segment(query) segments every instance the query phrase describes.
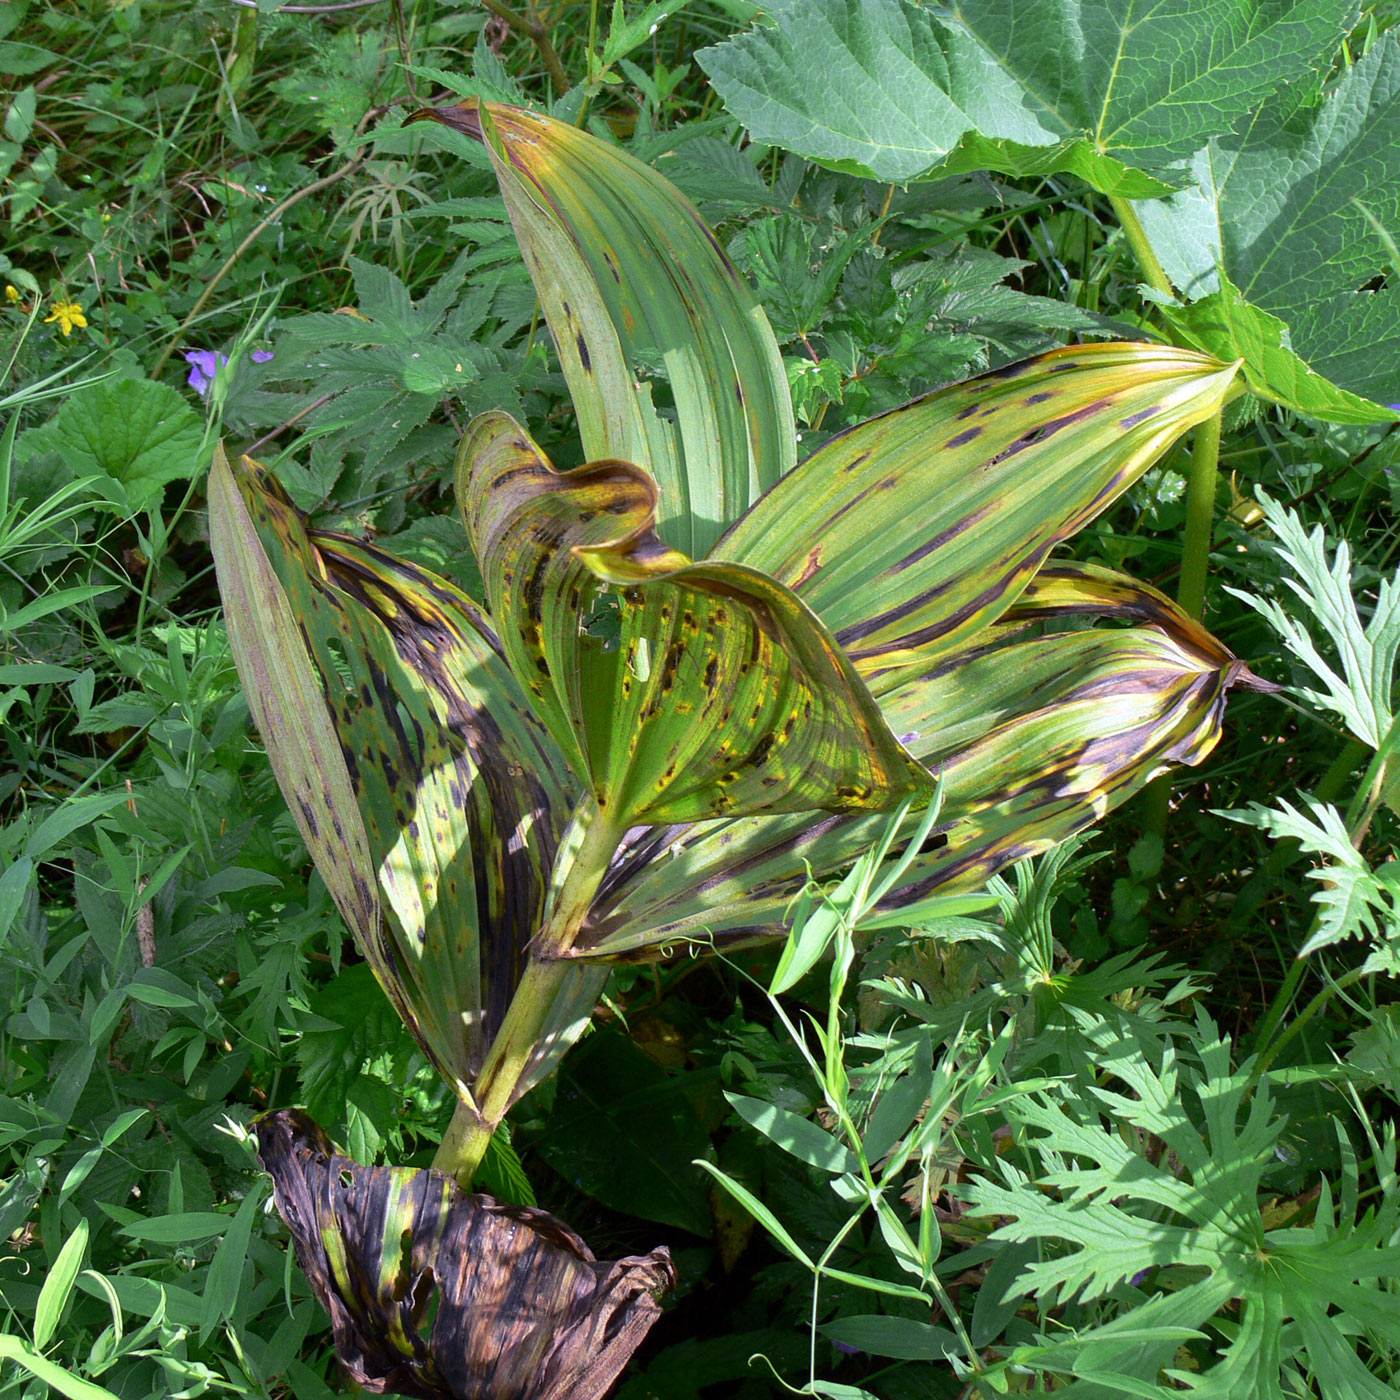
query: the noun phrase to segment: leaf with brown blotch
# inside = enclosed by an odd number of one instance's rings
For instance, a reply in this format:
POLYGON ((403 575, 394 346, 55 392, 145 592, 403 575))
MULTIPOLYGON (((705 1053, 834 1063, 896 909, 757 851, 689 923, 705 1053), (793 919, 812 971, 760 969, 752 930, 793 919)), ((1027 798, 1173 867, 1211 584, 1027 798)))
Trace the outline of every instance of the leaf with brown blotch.
POLYGON ((571 124, 518 108, 472 99, 457 106, 422 110, 408 120, 436 120, 483 142, 490 156, 568 384, 586 457, 642 462, 662 487, 661 528, 678 547, 698 556, 795 462, 796 435, 790 396, 776 340, 752 290, 689 201, 665 178, 624 151, 571 124), (670 382, 675 416, 654 409, 648 375, 658 366, 670 382))
MULTIPOLYGON (((940 824, 888 903, 905 904, 941 892, 975 887, 1006 864, 1054 845, 1123 801, 1169 763, 1198 764, 1218 741, 1226 690, 1233 684, 1267 688, 1206 630, 1161 593, 1112 571, 1067 563, 1045 570, 980 647, 952 659, 892 671, 880 704, 894 732, 943 781, 940 824), (1025 631, 1035 621, 1072 614, 1129 619, 1140 625, 1037 636, 1025 631)), ((574 946, 574 955, 651 959, 676 951, 688 939, 722 944, 782 935, 786 906, 810 876, 835 872, 873 844, 882 824, 875 818, 756 817, 635 834, 621 849, 574 946)))
POLYGON ((770 490, 716 545, 712 558, 743 561, 790 586, 833 632, 863 673, 952 654, 1008 608, 1054 547, 1088 523, 1148 468, 1181 434, 1216 411, 1235 379, 1237 367, 1191 352, 1155 344, 1071 345, 949 386, 838 434, 770 490))
POLYGON ((933 780, 898 744, 854 668, 827 630, 790 590, 743 564, 691 562, 655 534, 656 484, 629 462, 597 462, 564 474, 555 471, 523 429, 506 414, 483 414, 467 430, 458 459, 457 494, 507 656, 543 720, 590 784, 599 811, 619 837, 628 827, 765 811, 888 810, 912 794, 933 792, 933 780), (600 594, 600 580, 619 588, 620 643, 611 651, 582 627, 600 594))
POLYGON ((538 1209, 502 1205, 488 1196, 465 1194, 450 1177, 430 1169, 365 1167, 340 1154, 306 1113, 288 1109, 254 1121, 260 1156, 274 1183, 276 1203, 293 1236, 298 1262, 330 1319, 341 1359, 354 1381, 373 1393, 393 1393, 425 1400, 600 1400, 661 1313, 657 1298, 675 1287, 676 1276, 667 1248, 609 1263, 597 1261, 580 1238, 561 1221, 538 1209))
POLYGON ((209 488, 215 553, 241 673, 285 795, 340 906, 346 900, 337 871, 352 857, 377 925, 353 903, 346 915, 367 958, 415 1037, 462 1098, 513 993, 540 916, 555 846, 579 791, 565 762, 521 695, 485 621, 465 594, 418 566, 343 536, 311 530, 280 489, 248 458, 234 469, 221 455, 209 488), (286 616, 262 597, 247 596, 249 578, 280 598, 286 616), (296 673, 298 686, 281 682, 279 666, 296 673))

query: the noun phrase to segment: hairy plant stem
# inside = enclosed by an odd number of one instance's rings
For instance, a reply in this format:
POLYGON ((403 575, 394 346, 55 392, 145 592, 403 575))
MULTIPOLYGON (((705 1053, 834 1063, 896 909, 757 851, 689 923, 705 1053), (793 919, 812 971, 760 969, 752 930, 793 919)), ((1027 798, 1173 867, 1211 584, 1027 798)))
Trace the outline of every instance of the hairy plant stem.
POLYGON ((562 838, 543 926, 534 941, 535 951, 526 967, 475 1083, 475 1103, 459 1102, 432 1165, 435 1169, 454 1175, 463 1188, 468 1190, 494 1133, 507 1112, 559 996, 571 978, 580 975, 581 969, 564 956, 580 929, 622 834, 600 816, 590 797, 582 803, 562 838))

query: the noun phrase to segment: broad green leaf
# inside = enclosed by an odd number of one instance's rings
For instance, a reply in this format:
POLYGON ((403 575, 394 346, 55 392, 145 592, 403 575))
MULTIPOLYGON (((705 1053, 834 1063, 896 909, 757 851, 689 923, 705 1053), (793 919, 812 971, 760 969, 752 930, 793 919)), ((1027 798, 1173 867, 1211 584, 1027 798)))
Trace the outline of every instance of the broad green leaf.
MULTIPOLYGON (((1400 400, 1400 301, 1395 290, 1370 290, 1375 278, 1393 273, 1393 252, 1381 231, 1400 227, 1400 41, 1389 33, 1342 75, 1316 108, 1299 114, 1283 95, 1231 134, 1213 139, 1191 162, 1192 187, 1170 198, 1136 206, 1149 240, 1179 293, 1192 299, 1220 290, 1219 269, 1250 304, 1288 324, 1290 348, 1316 372, 1349 391, 1387 405, 1400 400)), ((1379 406, 1371 422, 1389 417, 1379 406)))
POLYGON ((700 1236, 709 1236, 714 1226, 707 1178, 692 1165, 693 1159, 711 1154, 709 1139, 692 1106, 684 1079, 669 1075, 625 1036, 599 1029, 584 1040, 564 1062, 559 1073, 553 1105, 532 1147, 571 1186, 625 1214, 678 1227, 700 1236))
POLYGON ((952 653, 1008 607, 1054 547, 1100 513, 1182 433, 1217 410, 1236 369, 1190 351, 1148 345, 1104 344, 1066 347, 934 392, 836 436, 784 478, 717 545, 712 557, 745 562, 789 586, 823 620, 867 677, 895 666, 952 653))
POLYGON ((87 1219, 80 1219, 77 1226, 61 1248, 41 1287, 35 1307, 33 1334, 33 1345, 41 1351, 47 1347, 57 1328, 81 1267, 89 1236, 89 1225, 87 1219))
MULTIPOLYGON (((1242 372, 1251 392, 1261 398, 1328 422, 1363 424, 1400 419, 1400 414, 1344 389, 1315 371, 1292 349, 1290 331, 1283 321, 1245 300, 1228 278, 1221 278, 1219 290, 1185 306, 1159 306, 1159 312, 1181 342, 1219 358, 1243 360, 1242 372)), ((1400 303, 1393 310, 1400 322, 1400 303)), ((1400 375, 1394 383, 1400 388, 1400 375)))
MULTIPOLYGON (((1036 581, 983 647, 951 662, 906 669, 880 703, 906 748, 941 777, 940 825, 878 908, 885 914, 915 908, 935 891, 976 888, 1004 865, 1046 849, 1102 817, 1170 763, 1198 763, 1218 742, 1225 690, 1233 683, 1259 684, 1213 637, 1162 595, 1115 573, 1059 564, 1036 581), (1122 618, 1148 626, 1018 636, 1021 623, 1074 615, 1122 618)), ((660 832, 647 839, 664 860, 621 862, 631 877, 607 885, 575 950, 579 955, 656 956, 689 940, 720 943, 781 935, 787 906, 810 878, 835 871, 874 844, 884 818, 758 817, 660 832)))
POLYGON ((563 475, 553 469, 521 427, 505 414, 487 414, 471 424, 459 454, 457 492, 510 664, 551 731, 589 781, 599 811, 618 835, 637 823, 664 823, 755 811, 884 810, 915 792, 932 792, 933 780, 898 744, 839 645, 789 589, 744 564, 691 563, 655 535, 656 486, 643 470, 623 462, 598 462, 563 475), (619 587, 620 643, 610 651, 583 626, 599 599, 599 579, 619 587))
POLYGON ((661 487, 660 521, 669 539, 692 556, 701 552, 795 461, 795 429, 786 381, 774 336, 752 292, 693 207, 668 181, 621 150, 570 125, 513 107, 472 102, 417 114, 466 132, 487 146, 567 379, 587 458, 617 458, 644 464, 661 487), (663 415, 652 404, 651 376, 668 379, 675 409, 663 415))
POLYGON ((199 454, 203 433, 200 419, 175 389, 146 379, 128 378, 83 387, 66 399, 52 425, 52 442, 71 468, 80 475, 96 474, 95 488, 104 491, 115 505, 132 514, 157 508, 167 482, 191 478, 200 467, 199 454))
POLYGON ((546 877, 575 792, 564 761, 530 712, 475 605, 452 585, 420 568, 345 537, 311 531, 283 495, 246 459, 236 474, 221 462, 214 479, 215 548, 240 669, 273 758, 292 811, 351 928, 411 1032, 462 1094, 509 1002, 542 910, 546 877), (273 656, 265 645, 274 584, 288 619, 273 656), (241 510, 238 558, 220 536, 241 510), (255 570, 262 590, 249 595, 242 580, 255 570), (290 724, 315 727, 314 749, 290 724), (295 667, 295 688, 283 677, 295 667))
POLYGON ((600 1400, 661 1312, 655 1296, 675 1287, 676 1275, 666 1249, 611 1263, 597 1261, 566 1224, 542 1211, 463 1194, 450 1177, 436 1171, 363 1166, 342 1155, 304 1113, 292 1110, 262 1117, 255 1125, 262 1162, 273 1179, 279 1209, 291 1230, 299 1262, 319 1302, 330 1315, 337 1347, 353 1380, 368 1390, 412 1394, 424 1400, 456 1400, 469 1395, 530 1396, 600 1400))
POLYGON ((1339 44, 1355 14, 1348 0, 1170 0, 1144 8, 1128 0, 1046 0, 1028 9, 997 0, 960 0, 933 13, 905 0, 785 0, 772 8, 772 22, 699 53, 698 60, 729 109, 760 139, 850 173, 901 184, 929 174, 985 169, 1018 176, 1071 172, 1104 193, 1139 199, 1183 183, 1178 164, 1281 86, 1304 77, 1339 44))

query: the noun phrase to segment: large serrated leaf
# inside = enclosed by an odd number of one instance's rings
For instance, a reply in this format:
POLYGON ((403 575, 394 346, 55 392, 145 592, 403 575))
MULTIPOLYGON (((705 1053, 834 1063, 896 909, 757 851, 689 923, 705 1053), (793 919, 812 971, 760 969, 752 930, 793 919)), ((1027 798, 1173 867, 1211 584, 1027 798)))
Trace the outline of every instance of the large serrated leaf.
MULTIPOLYGON (((1246 301, 1227 278, 1220 279, 1220 289, 1186 306, 1161 306, 1159 310, 1179 341, 1221 358, 1240 358, 1246 383, 1255 395, 1307 415, 1336 423, 1368 424, 1387 420, 1400 421, 1400 413, 1345 390, 1318 373, 1292 349, 1290 330, 1279 318, 1246 301)), ((1394 309, 1400 321, 1400 305, 1394 309)))
POLYGON ((961 0, 934 13, 904 0, 787 0, 771 8, 771 22, 697 55, 725 103, 755 136, 838 169, 900 184, 928 174, 987 169, 1017 176, 1071 172, 1105 193, 1138 199, 1183 183, 1177 164, 1281 86, 1305 76, 1343 38, 1355 12, 1348 0, 1171 0, 1146 7, 1129 0, 1046 0, 1031 6, 1002 0, 961 0))
POLYGON ((211 491, 215 549, 240 671, 294 815, 376 974, 415 1037, 462 1096, 512 995, 539 917, 555 845, 577 793, 565 762, 527 706, 476 607, 458 589, 415 565, 345 537, 311 530, 285 497, 247 458, 235 471, 221 457, 211 491), (247 577, 259 580, 264 596, 280 593, 282 618, 269 648, 263 599, 245 595, 247 577))
POLYGON ((795 430, 788 388, 774 336, 752 292, 693 207, 666 179, 624 152, 570 125, 513 107, 472 102, 416 113, 485 141, 568 381, 586 456, 643 462, 662 488, 661 521, 679 548, 698 555, 795 461, 795 430), (671 384, 674 415, 655 409, 648 375, 657 364, 671 384))
POLYGON ((837 435, 786 477, 719 541, 713 557, 749 562, 790 587, 822 618, 866 675, 913 660, 949 654, 1008 607, 1052 549, 1103 510, 1186 429, 1213 414, 1229 388, 1236 369, 1194 352, 1153 345, 1115 344, 1069 346, 940 390, 837 435))
MULTIPOLYGON (((1149 240, 1178 291, 1193 299, 1220 290, 1220 268, 1248 302, 1288 324, 1291 348, 1318 374, 1381 405, 1400 401, 1400 298, 1395 289, 1372 290, 1373 279, 1392 272, 1393 247, 1383 232, 1400 224, 1400 40, 1389 33, 1349 69, 1315 109, 1299 114, 1283 95, 1233 132, 1210 141, 1191 161, 1192 187, 1175 196, 1135 206, 1149 240)), ((1378 407, 1374 422, 1388 416, 1378 407)), ((1303 409, 1327 417, 1317 406, 1303 409)))
POLYGON ((691 562, 655 535, 656 486, 646 474, 627 462, 601 461, 565 474, 556 473, 521 427, 505 414, 487 414, 471 424, 459 455, 457 491, 508 658, 540 715, 588 781, 599 810, 618 835, 638 823, 667 823, 759 811, 886 810, 913 793, 932 793, 933 781, 899 746, 840 646, 792 592, 759 571, 736 563, 691 562), (619 643, 610 650, 583 626, 598 593, 598 579, 619 586, 619 643))

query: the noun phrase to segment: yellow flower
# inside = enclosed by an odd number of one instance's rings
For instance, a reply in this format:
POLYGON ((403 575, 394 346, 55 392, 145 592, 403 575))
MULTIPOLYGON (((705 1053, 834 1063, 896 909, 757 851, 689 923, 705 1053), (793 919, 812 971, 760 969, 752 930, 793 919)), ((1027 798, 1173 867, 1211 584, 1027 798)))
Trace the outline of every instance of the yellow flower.
POLYGON ((21 294, 17 288, 11 284, 6 284, 4 290, 5 299, 11 303, 18 303, 21 299, 21 294))
POLYGON ((88 324, 81 305, 67 301, 58 301, 53 304, 52 312, 45 320, 45 325, 57 321, 64 338, 68 337, 74 326, 84 329, 88 324))

